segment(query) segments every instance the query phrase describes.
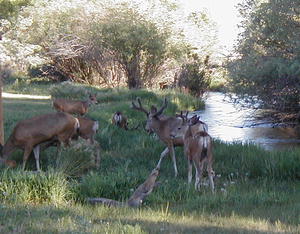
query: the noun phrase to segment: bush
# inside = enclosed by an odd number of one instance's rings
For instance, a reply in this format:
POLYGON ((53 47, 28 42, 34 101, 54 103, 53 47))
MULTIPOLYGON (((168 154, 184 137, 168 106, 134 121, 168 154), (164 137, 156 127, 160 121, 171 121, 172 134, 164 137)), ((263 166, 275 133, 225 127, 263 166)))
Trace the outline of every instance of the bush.
POLYGON ((178 80, 178 86, 182 88, 182 87, 186 89, 190 94, 196 97, 201 97, 204 93, 209 88, 210 82, 210 74, 211 72, 209 68, 208 62, 209 56, 205 58, 204 62, 201 62, 199 58, 195 53, 191 58, 191 62, 184 64, 181 69, 178 80))

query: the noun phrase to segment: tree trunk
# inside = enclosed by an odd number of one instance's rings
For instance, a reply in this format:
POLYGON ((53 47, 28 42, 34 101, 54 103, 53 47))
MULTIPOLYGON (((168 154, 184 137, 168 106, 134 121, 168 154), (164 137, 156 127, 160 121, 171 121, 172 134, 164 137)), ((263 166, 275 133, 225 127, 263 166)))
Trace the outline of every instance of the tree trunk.
POLYGON ((137 89, 141 88, 142 84, 141 83, 140 64, 139 63, 139 56, 136 56, 134 59, 126 64, 126 70, 128 78, 127 84, 129 89, 137 89))
POLYGON ((2 77, 0 77, 0 144, 3 145, 4 145, 4 129, 3 125, 4 127, 3 118, 3 111, 2 96, 2 77))

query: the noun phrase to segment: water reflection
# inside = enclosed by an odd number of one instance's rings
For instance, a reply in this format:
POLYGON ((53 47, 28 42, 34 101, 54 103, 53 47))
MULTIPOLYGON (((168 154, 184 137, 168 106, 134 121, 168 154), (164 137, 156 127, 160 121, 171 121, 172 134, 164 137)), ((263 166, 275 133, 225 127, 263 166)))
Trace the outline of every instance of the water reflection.
POLYGON ((285 127, 273 127, 269 124, 266 124, 267 120, 257 120, 255 117, 257 113, 253 109, 245 108, 233 104, 223 93, 212 92, 208 94, 206 101, 206 107, 204 111, 200 111, 194 112, 200 115, 203 120, 209 125, 209 132, 212 137, 217 138, 226 142, 240 141, 241 142, 252 142, 259 145, 268 150, 275 149, 286 149, 300 146, 300 133, 299 128, 285 127), (256 127, 249 127, 254 126, 256 127))

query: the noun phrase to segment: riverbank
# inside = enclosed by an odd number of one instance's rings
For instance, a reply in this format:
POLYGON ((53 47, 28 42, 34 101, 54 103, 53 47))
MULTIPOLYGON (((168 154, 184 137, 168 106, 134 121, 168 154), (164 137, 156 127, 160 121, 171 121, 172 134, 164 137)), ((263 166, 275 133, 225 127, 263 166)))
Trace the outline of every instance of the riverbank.
MULTIPOLYGON (((166 115, 173 115, 181 110, 194 109, 197 102, 190 97, 167 91, 158 93, 144 90, 108 90, 79 86, 72 87, 58 86, 54 93, 61 96, 70 96, 77 99, 82 99, 87 91, 95 91, 101 103, 92 107, 88 115, 99 121, 100 127, 95 139, 101 144, 101 160, 99 169, 90 168, 85 161, 91 155, 84 150, 64 149, 61 157, 57 157, 55 148, 51 148, 41 153, 41 161, 42 173, 31 173, 35 168, 34 158, 29 159, 27 171, 23 172, 19 169, 0 169, 0 230, 4 233, 22 232, 37 233, 68 233, 72 232, 89 233, 215 233, 299 233, 300 203, 300 166, 299 151, 279 152, 269 152, 253 145, 235 143, 225 144, 217 140, 214 141, 214 169, 216 173, 216 193, 212 194, 206 183, 206 175, 203 181, 202 192, 196 192, 193 187, 187 184, 187 164, 181 148, 176 149, 179 176, 174 178, 173 164, 168 156, 164 159, 159 176, 160 186, 154 190, 139 209, 122 208, 94 207, 85 203, 87 197, 104 197, 120 201, 125 200, 130 196, 137 186, 141 184, 155 166, 165 146, 154 137, 150 136, 142 129, 126 131, 111 125, 111 118, 114 111, 121 110, 128 117, 130 126, 143 125, 146 118, 145 114, 131 109, 131 101, 140 96, 146 109, 153 105, 160 106, 165 96, 170 100, 166 111, 166 115)), ((6 140, 18 120, 53 111, 50 100, 18 99, 4 98, 5 135, 6 140)), ((20 166, 22 161, 22 152, 18 151, 11 156, 20 166)))

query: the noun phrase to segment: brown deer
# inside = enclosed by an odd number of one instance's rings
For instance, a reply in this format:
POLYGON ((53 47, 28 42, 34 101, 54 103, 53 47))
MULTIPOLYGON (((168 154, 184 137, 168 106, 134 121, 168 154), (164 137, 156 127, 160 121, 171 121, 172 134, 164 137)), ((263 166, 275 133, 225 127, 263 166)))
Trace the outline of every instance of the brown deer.
POLYGON ((167 106, 167 101, 165 98, 163 104, 159 110, 154 106, 151 107, 150 111, 148 111, 143 107, 139 98, 137 100, 138 105, 132 102, 132 108, 136 110, 140 111, 146 114, 147 118, 147 122, 145 128, 147 132, 155 132, 158 136, 161 141, 167 146, 161 154, 159 159, 158 165, 160 165, 163 158, 169 153, 171 155, 173 163, 175 174, 175 178, 178 174, 176 162, 175 152, 174 147, 179 146, 183 146, 183 138, 173 138, 170 136, 171 130, 182 124, 182 119, 177 117, 170 117, 162 115, 163 112, 167 106))
POLYGON ((79 127, 79 120, 75 118, 69 114, 65 113, 51 113, 38 116, 18 122, 10 136, 4 146, 0 145, 2 157, 0 161, 5 163, 8 165, 12 165, 11 160, 10 163, 7 159, 12 152, 19 148, 24 149, 23 158, 23 169, 24 171, 28 157, 33 150, 35 158, 37 170, 40 171, 39 159, 40 145, 42 143, 51 141, 56 140, 67 145, 69 145, 70 138, 78 131, 79 127))
POLYGON ((128 123, 127 118, 126 116, 121 113, 123 112, 118 111, 115 113, 114 114, 112 118, 112 124, 117 126, 126 130, 128 130, 128 123))
POLYGON ((53 101, 53 106, 57 111, 61 112, 65 112, 71 114, 85 115, 88 111, 88 109, 91 104, 95 104, 98 103, 97 99, 95 94, 89 94, 89 96, 88 100, 84 101, 78 101, 63 99, 60 98, 53 101))
POLYGON ((78 117, 79 122, 80 126, 78 131, 76 132, 78 133, 71 138, 76 140, 78 137, 78 136, 84 139, 88 142, 89 145, 93 147, 93 150, 94 160, 96 168, 99 168, 100 164, 100 146, 98 142, 94 139, 97 132, 99 128, 99 122, 95 120, 89 118, 83 117, 78 117))
POLYGON ((183 137, 184 147, 184 152, 186 157, 188 161, 188 183, 191 183, 192 179, 192 164, 193 162, 196 171, 195 178, 196 176, 195 185, 195 189, 200 191, 202 172, 203 174, 204 163, 208 164, 207 165, 207 169, 209 180, 210 185, 213 192, 214 192, 214 183, 213 179, 214 173, 212 167, 213 162, 212 145, 212 139, 203 126, 203 122, 199 120, 199 117, 195 116, 189 120, 183 118, 181 125, 171 131, 171 135, 174 139, 183 137))
POLYGON ((95 120, 89 118, 83 117, 78 117, 79 123, 80 125, 79 130, 78 130, 76 135, 72 137, 74 138, 72 139, 76 139, 77 136, 79 136, 88 141, 90 144, 94 144, 95 139, 94 138, 99 128, 99 122, 95 120))

